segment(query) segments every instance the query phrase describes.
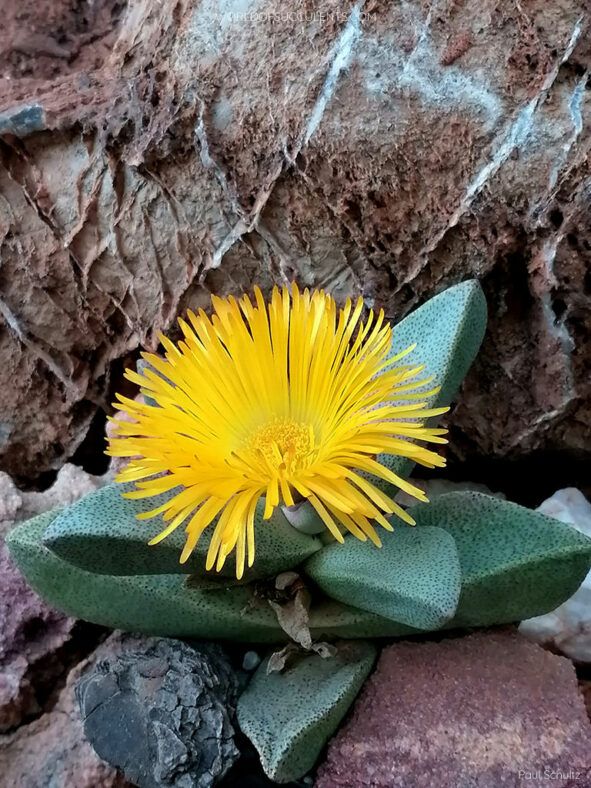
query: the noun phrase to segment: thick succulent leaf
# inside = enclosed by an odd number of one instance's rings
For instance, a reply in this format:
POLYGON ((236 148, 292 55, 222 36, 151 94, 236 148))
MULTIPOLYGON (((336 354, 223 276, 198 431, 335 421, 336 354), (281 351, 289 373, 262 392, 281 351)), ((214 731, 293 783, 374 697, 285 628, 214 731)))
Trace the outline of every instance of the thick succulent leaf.
MULTIPOLYGON (((38 516, 9 531, 6 541, 12 557, 31 586, 52 606, 69 615, 109 627, 163 636, 214 638, 242 641, 281 643, 287 638, 277 622, 276 616, 266 602, 259 603, 253 596, 251 587, 244 586, 209 590, 207 586, 187 588, 185 576, 176 574, 153 576, 114 576, 93 574, 62 560, 43 545, 43 534, 60 512, 52 511, 38 516)), ((380 617, 333 602, 326 602, 313 609, 310 619, 310 628, 315 639, 326 637, 356 637, 405 634, 412 630, 380 617)))
POLYGON ((471 491, 449 493, 437 497, 429 504, 419 504, 411 508, 419 528, 436 526, 446 530, 454 537, 460 560, 462 579, 462 589, 456 614, 448 626, 482 626, 521 620, 553 610, 577 590, 591 567, 591 540, 573 528, 555 519, 504 500, 471 491))
POLYGON ((237 708, 237 722, 259 752, 264 771, 272 781, 283 783, 300 778, 312 768, 325 743, 333 734, 361 687, 372 667, 377 653, 374 645, 363 641, 340 643, 337 656, 324 659, 317 655, 304 656, 292 667, 288 667, 284 672, 267 674, 267 659, 261 664, 248 687, 239 700, 237 708))
POLYGON ((9 532, 6 540, 11 555, 32 588, 53 607, 71 616, 113 628, 164 636, 188 637, 261 642, 281 642, 286 638, 277 622, 275 615, 266 602, 257 603, 250 585, 210 590, 187 586, 185 576, 177 574, 118 576, 92 574, 62 560, 43 545, 42 536, 47 527, 56 516, 56 512, 50 512, 23 523, 9 532))
POLYGON ((336 638, 359 638, 400 637, 418 634, 422 631, 388 619, 378 615, 331 600, 316 604, 310 612, 309 621, 309 626, 312 637, 316 641, 330 640, 336 638))
MULTIPOLYGON (((571 527, 545 515, 493 497, 474 492, 456 492, 439 496, 429 504, 418 504, 411 509, 419 528, 437 526, 446 530, 454 537, 460 560, 462 579, 462 588, 456 614, 444 627, 480 626, 512 622, 553 610, 575 592, 582 582, 591 564, 591 541, 571 527)), ((334 602, 325 602, 312 609, 310 627, 314 638, 347 637, 393 637, 417 634, 416 630, 359 609, 334 602)))
POLYGON ((430 299, 423 305, 412 312, 394 327, 390 357, 394 356, 416 342, 417 346, 403 363, 425 363, 425 374, 436 377, 435 383, 441 387, 441 391, 428 399, 430 406, 448 404, 454 397, 479 349, 485 333, 487 317, 486 300, 478 280, 469 280, 451 287, 430 299))
MULTIPOLYGON (((148 541, 165 527, 161 515, 146 521, 136 519, 137 514, 155 508, 172 496, 173 492, 148 499, 132 500, 121 497, 123 491, 134 489, 133 485, 111 484, 89 494, 62 512, 48 528, 43 543, 57 555, 70 563, 92 572, 115 575, 184 573, 199 576, 218 576, 215 572, 205 573, 205 559, 213 526, 202 536, 188 561, 181 565, 179 561, 186 535, 182 525, 157 545, 149 546, 148 541)), ((253 567, 245 571, 244 578, 267 577, 298 565, 322 546, 320 541, 298 531, 289 524, 278 507, 270 520, 263 520, 264 502, 259 502, 255 517, 256 558, 253 567)), ((235 577, 235 557, 232 553, 227 560, 221 574, 227 577, 235 577)))
MULTIPOLYGON (((449 288, 431 299, 411 313, 394 327, 390 358, 416 343, 416 348, 400 363, 425 364, 424 377, 434 376, 435 380, 423 388, 426 392, 437 385, 441 387, 439 393, 426 398, 429 407, 447 406, 451 403, 480 347, 485 332, 487 317, 486 300, 477 280, 469 280, 449 288)), ((399 456, 380 454, 377 461, 404 477, 410 474, 414 463, 399 456)), ((396 489, 386 481, 374 481, 382 489, 392 491, 396 489)), ((438 419, 432 417, 427 423, 434 425, 438 419)))
POLYGON ((439 528, 415 528, 401 524, 392 531, 381 534, 382 548, 377 548, 371 543, 349 538, 343 545, 336 543, 321 550, 306 561, 302 569, 329 597, 357 608, 374 613, 401 624, 427 630, 439 628, 454 615, 460 592, 460 564, 454 540, 447 532, 439 528))

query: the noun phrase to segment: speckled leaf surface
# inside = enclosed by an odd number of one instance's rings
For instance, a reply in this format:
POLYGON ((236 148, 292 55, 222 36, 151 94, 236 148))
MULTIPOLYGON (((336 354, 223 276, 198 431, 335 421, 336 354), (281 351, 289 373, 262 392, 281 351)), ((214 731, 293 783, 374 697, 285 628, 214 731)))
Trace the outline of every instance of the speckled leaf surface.
MULTIPOLYGON (((165 527, 161 515, 147 521, 135 519, 137 514, 155 508, 173 495, 167 494, 148 499, 134 500, 123 498, 121 492, 134 489, 133 485, 111 484, 91 493, 62 512, 48 528, 43 543, 61 558, 88 571, 106 574, 140 574, 183 573, 201 576, 218 574, 205 572, 205 559, 213 526, 202 536, 188 561, 181 565, 179 559, 185 540, 185 532, 182 525, 157 545, 149 546, 148 541, 165 527)), ((244 579, 271 576, 281 571, 294 568, 322 546, 320 541, 291 527, 278 507, 270 520, 263 520, 264 503, 260 501, 255 516, 256 559, 253 567, 245 571, 244 579)), ((230 554, 221 573, 227 577, 235 578, 235 554, 230 554)))
MULTIPOLYGON (((438 384, 441 388, 439 392, 426 398, 429 408, 449 405, 457 392, 482 342, 487 322, 487 310, 485 297, 477 280, 470 280, 449 288, 431 299, 410 314, 394 327, 390 358, 416 343, 416 347, 400 364, 425 364, 424 377, 434 376, 435 380, 423 388, 426 392, 438 384)), ((414 465, 411 461, 393 455, 379 454, 378 461, 403 477, 408 476, 414 465)), ((382 489, 391 491, 398 489, 384 481, 374 481, 382 489)), ((438 421, 435 417, 427 420, 432 426, 438 421)))
POLYGON ((266 603, 256 604, 250 585, 208 590, 186 586, 186 577, 178 574, 119 576, 93 574, 63 561, 44 546, 42 540, 43 532, 56 516, 56 512, 50 512, 23 523, 9 532, 6 540, 11 555, 31 587, 51 605, 66 614, 112 628, 164 636, 230 639, 237 641, 282 642, 286 637, 278 626, 275 614, 266 603))
POLYGON ((393 531, 381 533, 382 547, 378 548, 369 542, 362 542, 356 539, 347 539, 343 545, 335 543, 312 556, 303 566, 303 571, 330 597, 344 603, 405 625, 427 630, 439 628, 454 615, 460 592, 460 564, 454 540, 447 532, 439 528, 416 528, 400 524, 393 531))
POLYGON ((482 626, 521 620, 553 610, 577 590, 591 566, 591 539, 558 520, 501 499, 475 492, 453 492, 436 497, 430 504, 419 504, 411 508, 418 528, 436 526, 446 530, 453 536, 459 554, 462 576, 462 589, 457 611, 449 626, 482 626))
POLYGON ((336 638, 352 638, 400 637, 418 634, 421 630, 393 621, 378 615, 331 600, 327 600, 314 606, 310 613, 309 624, 312 637, 316 640, 328 640, 336 638))
POLYGON ((267 659, 261 664, 248 687, 238 701, 237 717, 240 727, 259 752, 264 771, 272 780, 281 783, 300 778, 312 768, 325 743, 333 734, 361 687, 373 665, 377 652, 373 644, 363 641, 339 643, 338 655, 324 660, 316 654, 304 657, 281 673, 266 674, 267 659))
MULTIPOLYGON (((419 528, 437 526, 446 530, 454 537, 461 565, 462 587, 456 615, 443 627, 479 626, 506 623, 553 610, 577 590, 591 566, 591 540, 568 526, 554 519, 509 502, 475 492, 456 492, 439 496, 429 504, 418 504, 411 509, 419 528)), ((310 618, 310 626, 315 638, 346 637, 394 637, 417 634, 419 630, 389 621, 385 618, 350 606, 328 601, 315 607, 310 618)))
MULTIPOLYGON (((454 538, 462 574, 462 587, 456 614, 444 627, 488 625, 518 620, 553 610, 577 589, 591 565, 591 540, 566 525, 544 515, 480 493, 460 492, 440 496, 431 503, 413 506, 418 528, 399 527, 394 531, 429 532, 438 526, 454 538)), ((242 641, 281 642, 285 639, 270 608, 254 602, 250 586, 224 588, 186 587, 183 574, 116 576, 92 574, 62 560, 43 545, 42 536, 60 512, 49 512, 14 528, 7 537, 9 550, 31 586, 53 606, 73 616, 112 627, 161 635, 231 639, 242 641)), ((360 608, 330 600, 315 605, 310 614, 310 629, 314 638, 406 636, 420 630, 360 608)), ((336 545, 325 550, 347 550, 350 539, 345 546, 336 545)), ((358 544, 364 549, 380 552, 368 544, 358 544)), ((374 563, 368 574, 379 577, 374 563)))

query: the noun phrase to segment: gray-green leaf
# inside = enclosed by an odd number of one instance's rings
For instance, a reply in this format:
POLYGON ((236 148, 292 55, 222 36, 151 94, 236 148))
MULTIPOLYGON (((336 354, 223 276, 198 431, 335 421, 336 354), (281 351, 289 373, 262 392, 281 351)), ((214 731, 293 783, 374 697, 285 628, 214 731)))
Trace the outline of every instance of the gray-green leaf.
MULTIPOLYGON (((425 364, 424 377, 434 376, 435 380, 422 389, 426 391, 436 386, 441 386, 439 393, 426 397, 427 407, 448 406, 456 394, 476 355, 483 339, 487 320, 487 311, 485 297, 477 280, 468 280, 445 290, 411 313, 394 328, 390 356, 394 356, 416 342, 416 348, 400 363, 425 364)), ((414 462, 394 455, 379 454, 378 461, 402 477, 407 477, 413 468, 414 462)), ((378 480, 373 482, 382 489, 392 493, 398 489, 384 481, 378 480)), ((438 420, 434 417, 427 421, 432 427, 438 420)))
MULTIPOLYGON (((202 536, 188 561, 181 565, 179 561, 186 535, 182 525, 157 545, 149 546, 148 541, 165 527, 161 515, 145 522, 136 518, 136 514, 158 507, 175 493, 162 494, 149 499, 131 500, 122 497, 122 492, 134 489, 133 485, 111 484, 89 494, 66 509, 50 524, 44 537, 44 544, 54 553, 70 563, 92 572, 115 575, 184 573, 199 576, 217 576, 216 572, 205 573, 205 560, 213 526, 202 536)), ((244 578, 267 577, 295 567, 322 547, 319 540, 298 531, 290 526, 280 508, 276 509, 271 519, 263 520, 264 501, 257 506, 255 517, 255 542, 256 556, 253 568, 245 570, 244 578)), ((235 577, 235 557, 232 553, 228 558, 220 574, 226 577, 235 577)))
POLYGON ((179 574, 113 576, 88 572, 62 560, 43 545, 42 536, 47 527, 56 516, 56 512, 48 512, 24 523, 9 532, 6 540, 11 555, 31 587, 53 607, 71 616, 117 629, 154 635, 280 643, 285 637, 272 610, 265 601, 257 601, 250 586, 236 586, 212 590, 186 585, 186 578, 179 574))
POLYGON ((271 780, 282 783, 300 778, 313 767, 322 748, 335 731, 370 671, 376 656, 376 646, 362 640, 339 644, 338 655, 324 659, 315 654, 303 657, 293 666, 280 673, 267 674, 267 659, 261 665, 238 702, 237 717, 241 729, 254 745, 259 753, 264 770, 271 780))
POLYGON ((379 548, 370 543, 351 538, 341 545, 336 543, 321 550, 306 561, 303 570, 328 596, 343 603, 384 617, 397 623, 426 630, 439 628, 454 615, 460 592, 460 565, 454 539, 445 531, 439 528, 415 528, 401 524, 395 527, 393 532, 380 532, 383 547, 379 548))
POLYGON ((462 589, 456 615, 448 626, 482 626, 521 620, 553 610, 572 595, 582 583, 591 565, 591 540, 573 528, 555 519, 510 502, 480 493, 469 491, 448 493, 437 497, 431 503, 412 506, 412 513, 417 521, 417 528, 437 526, 448 531, 456 542, 462 573, 462 589))

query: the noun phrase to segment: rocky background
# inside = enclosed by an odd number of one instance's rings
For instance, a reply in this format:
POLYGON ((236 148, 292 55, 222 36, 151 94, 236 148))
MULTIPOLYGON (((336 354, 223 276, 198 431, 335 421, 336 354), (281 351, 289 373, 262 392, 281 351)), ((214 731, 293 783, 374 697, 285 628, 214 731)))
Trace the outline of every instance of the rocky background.
POLYGON ((514 495, 538 504, 545 493, 532 491, 532 477, 558 485, 581 483, 591 444, 589 315, 591 311, 588 70, 591 60, 588 0, 487 0, 290 2, 287 7, 263 0, 131 0, 128 4, 111 0, 4 0, 0 42, 0 367, 2 371, 0 439, 2 467, 22 483, 45 483, 70 456, 100 471, 104 417, 125 365, 134 362, 140 348, 156 348, 158 331, 170 329, 183 309, 207 305, 210 292, 224 294, 291 281, 328 288, 339 298, 361 294, 395 320, 445 286, 472 275, 480 278, 489 300, 490 324, 484 347, 453 412, 451 458, 483 479, 497 473, 514 495))
MULTIPOLYGON (((438 291, 469 276, 481 279, 491 314, 484 345, 450 416, 449 476, 484 482, 522 504, 537 505, 561 487, 579 486, 589 496, 588 462, 591 458, 591 124, 591 3, 587 0, 316 0, 160 0, 3 0, 0 39, 0 463, 0 528, 104 484, 103 434, 114 391, 126 389, 121 375, 144 348, 156 350, 159 330, 172 331, 178 313, 208 305, 210 292, 223 295, 290 282, 327 288, 339 299, 360 295, 395 321, 438 291)), ((73 694, 74 679, 110 647, 94 650, 107 633, 55 614, 34 597, 1 552, 0 653, 0 767, 9 784, 37 788, 48 784, 83 787, 124 785, 123 778, 99 760, 84 739, 73 694)), ((345 785, 341 774, 363 774, 362 763, 339 771, 350 733, 346 731, 332 748, 320 785, 345 785)), ((372 685, 359 708, 376 721, 372 685)), ((566 667, 545 660, 548 677, 556 669, 574 687, 566 667)), ((383 661, 385 676, 406 651, 383 661)), ((416 709, 411 687, 406 703, 416 709)))

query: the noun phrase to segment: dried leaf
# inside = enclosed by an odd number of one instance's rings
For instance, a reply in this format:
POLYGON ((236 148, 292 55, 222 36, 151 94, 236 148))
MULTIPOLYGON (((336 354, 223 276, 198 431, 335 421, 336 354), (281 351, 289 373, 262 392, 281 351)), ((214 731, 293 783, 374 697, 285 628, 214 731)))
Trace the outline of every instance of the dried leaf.
POLYGON ((294 643, 289 643, 279 651, 273 653, 270 657, 267 666, 267 674, 275 672, 281 672, 285 667, 290 657, 298 653, 302 653, 301 649, 294 643))
POLYGON ((295 572, 291 571, 287 571, 281 573, 276 576, 275 581, 275 588, 280 591, 288 590, 292 586, 300 579, 299 575, 295 572))
POLYGON ((278 576, 276 580, 276 588, 283 592, 290 592, 285 601, 269 599, 268 602, 275 612, 279 623, 282 628, 290 638, 305 649, 311 649, 312 640, 309 628, 309 612, 311 600, 309 592, 297 574, 293 572, 287 572, 278 576))
POLYGON ((267 674, 275 672, 281 672, 286 666, 289 661, 298 656, 302 656, 310 651, 314 652, 324 659, 333 657, 337 654, 338 649, 335 645, 324 642, 313 643, 309 649, 303 649, 295 643, 289 643, 279 651, 273 653, 269 658, 267 666, 267 674))
POLYGON ((267 667, 267 673, 278 672, 284 669, 289 659, 295 655, 313 651, 323 658, 335 656, 337 649, 333 646, 325 642, 314 643, 309 628, 309 614, 311 602, 311 596, 306 586, 298 574, 290 571, 282 573, 275 578, 275 594, 266 594, 266 599, 276 614, 278 622, 283 630, 293 640, 279 651, 272 654, 267 667))

